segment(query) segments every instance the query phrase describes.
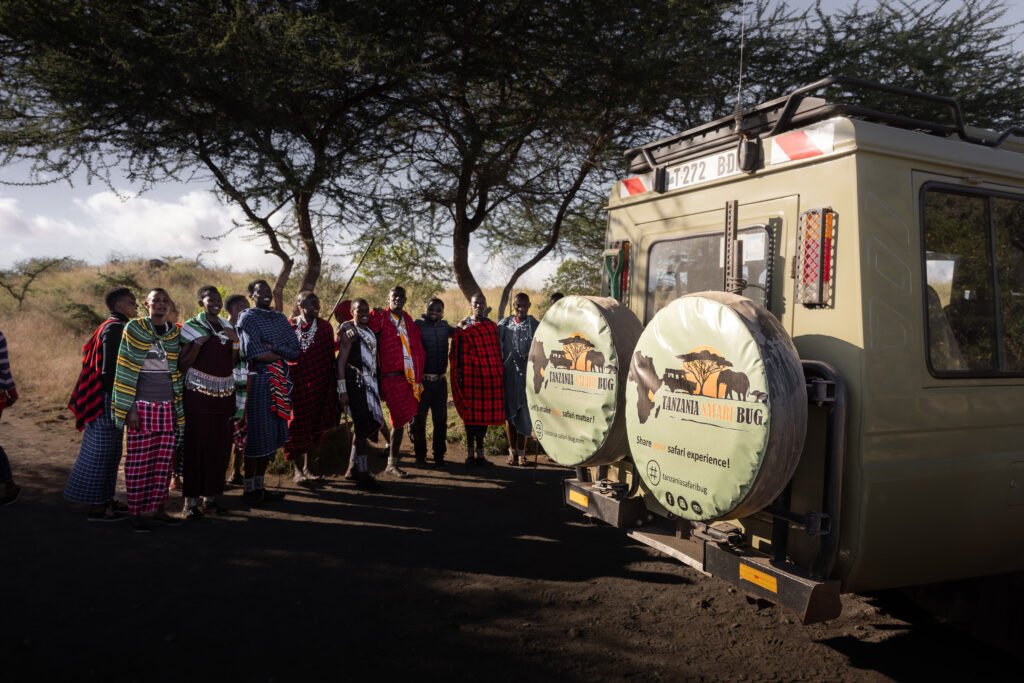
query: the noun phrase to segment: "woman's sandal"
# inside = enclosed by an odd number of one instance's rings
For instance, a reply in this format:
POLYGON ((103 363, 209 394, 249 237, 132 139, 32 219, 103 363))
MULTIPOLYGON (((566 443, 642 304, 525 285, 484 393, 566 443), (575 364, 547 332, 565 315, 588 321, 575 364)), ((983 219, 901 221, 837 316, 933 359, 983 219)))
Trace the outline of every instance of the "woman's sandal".
POLYGON ((109 505, 105 505, 101 508, 91 508, 87 513, 87 521, 92 522, 112 522, 119 521, 125 518, 124 513, 115 512, 109 505))
POLYGON ((156 522, 171 526, 179 525, 182 521, 181 517, 176 517, 169 514, 165 511, 160 510, 153 515, 151 519, 156 522))

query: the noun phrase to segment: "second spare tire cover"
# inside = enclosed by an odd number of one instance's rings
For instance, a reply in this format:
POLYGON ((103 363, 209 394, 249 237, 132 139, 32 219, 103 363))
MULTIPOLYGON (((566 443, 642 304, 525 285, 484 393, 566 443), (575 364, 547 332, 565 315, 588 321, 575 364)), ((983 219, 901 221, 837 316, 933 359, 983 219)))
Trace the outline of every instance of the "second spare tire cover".
POLYGON ((682 296, 657 313, 644 331, 632 355, 626 393, 627 427, 631 452, 643 484, 667 511, 689 520, 703 521, 748 515, 768 505, 781 493, 797 466, 805 438, 807 415, 805 382, 798 354, 786 331, 772 314, 744 297, 722 292, 704 292, 682 296))
POLYGON ((611 298, 580 296, 569 296, 556 301, 544 315, 533 339, 527 366, 527 401, 536 436, 549 456, 562 466, 586 466, 608 464, 624 457, 628 452, 623 401, 627 364, 642 330, 642 324, 630 310, 611 298))

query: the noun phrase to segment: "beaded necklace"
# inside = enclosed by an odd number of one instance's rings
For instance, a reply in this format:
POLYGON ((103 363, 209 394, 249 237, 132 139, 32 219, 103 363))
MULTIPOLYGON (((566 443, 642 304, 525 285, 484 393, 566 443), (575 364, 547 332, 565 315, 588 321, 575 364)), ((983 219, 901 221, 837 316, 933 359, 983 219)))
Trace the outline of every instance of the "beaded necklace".
POLYGON ((297 324, 295 329, 299 343, 301 352, 307 351, 313 343, 317 328, 317 319, 314 319, 308 330, 304 331, 302 329, 302 320, 301 317, 296 319, 297 324))

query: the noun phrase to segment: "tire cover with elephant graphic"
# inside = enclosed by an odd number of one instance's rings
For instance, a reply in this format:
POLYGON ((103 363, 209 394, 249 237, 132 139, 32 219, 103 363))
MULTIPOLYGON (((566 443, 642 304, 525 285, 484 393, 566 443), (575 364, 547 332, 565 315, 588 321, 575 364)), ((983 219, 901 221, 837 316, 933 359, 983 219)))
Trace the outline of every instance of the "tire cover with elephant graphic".
POLYGON ((527 365, 527 401, 536 436, 546 452, 556 463, 566 466, 586 466, 606 464, 623 458, 628 452, 624 410, 625 377, 628 371, 627 364, 642 330, 642 325, 633 312, 608 297, 567 296, 554 303, 543 317, 533 339, 527 365))
POLYGON ((704 292, 682 296, 657 313, 644 331, 632 355, 626 390, 627 428, 631 452, 644 486, 669 513, 694 521, 742 517, 765 507, 781 493, 797 466, 805 437, 807 418, 806 388, 800 361, 792 341, 778 320, 769 312, 748 299, 724 292, 704 292))

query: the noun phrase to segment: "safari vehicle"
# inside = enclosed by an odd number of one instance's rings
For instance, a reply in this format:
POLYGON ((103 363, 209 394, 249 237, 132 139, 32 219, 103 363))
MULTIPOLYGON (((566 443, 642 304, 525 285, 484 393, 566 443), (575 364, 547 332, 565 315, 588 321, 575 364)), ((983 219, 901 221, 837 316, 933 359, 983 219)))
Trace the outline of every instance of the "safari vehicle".
MULTIPOLYGON (((956 100, 843 77, 830 77, 728 119, 721 119, 631 151, 631 176, 615 184, 607 208, 606 295, 636 316, 643 334, 684 295, 715 290, 739 293, 753 316, 765 310, 781 330, 776 346, 790 344, 797 352, 802 406, 780 404, 777 393, 749 384, 736 412, 764 408, 774 436, 790 430, 794 463, 782 467, 768 498, 715 515, 693 511, 700 472, 736 454, 693 452, 683 443, 660 447, 658 472, 641 453, 652 441, 632 430, 672 407, 702 415, 709 409, 670 389, 695 388, 712 408, 733 411, 716 379, 687 371, 687 357, 725 358, 706 348, 665 355, 684 364, 650 385, 634 391, 640 416, 626 421, 625 447, 596 458, 577 455, 554 459, 576 467, 576 477, 565 482, 565 501, 588 515, 623 528, 634 538, 758 597, 789 607, 807 624, 839 615, 839 593, 908 586, 1024 569, 1024 149, 1018 128, 999 134, 966 127, 956 100), (655 494, 667 464, 682 458, 693 475, 676 476, 675 494, 655 494)), ((563 447, 543 420, 562 411, 531 396, 533 414, 549 454, 563 447)), ((633 375, 625 376, 628 357, 618 360, 622 385, 641 376, 648 358, 625 342, 618 354, 631 354, 633 375)), ((622 412, 634 410, 628 390, 606 416, 610 431, 622 412)), ((650 343, 665 344, 690 323, 684 318, 674 328, 650 343)), ((716 367, 736 384, 736 365, 721 359, 716 367)), ((534 368, 554 377, 554 368, 534 368)))

